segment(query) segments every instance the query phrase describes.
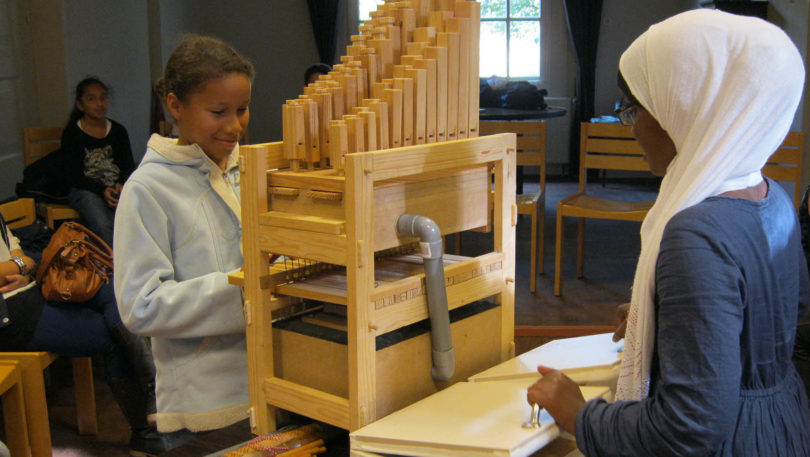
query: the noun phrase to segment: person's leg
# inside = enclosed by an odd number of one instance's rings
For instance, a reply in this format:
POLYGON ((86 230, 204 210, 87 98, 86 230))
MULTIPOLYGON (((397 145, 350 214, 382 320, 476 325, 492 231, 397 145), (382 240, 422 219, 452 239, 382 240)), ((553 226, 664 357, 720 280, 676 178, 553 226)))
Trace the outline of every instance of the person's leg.
POLYGON ((106 364, 108 384, 132 431, 130 442, 130 454, 138 457, 155 455, 184 443, 190 437, 159 433, 154 426, 148 423, 147 418, 150 401, 154 402, 154 396, 150 399, 134 374, 134 370, 123 347, 116 342, 108 328, 103 314, 78 304, 46 302, 32 338, 25 350, 32 351, 49 351, 63 356, 72 357, 103 356, 106 364))
POLYGON ((141 389, 147 397, 147 415, 152 416, 149 421, 154 423, 154 416, 156 412, 155 389, 155 378, 156 372, 149 339, 145 337, 132 334, 125 326, 121 320, 114 294, 113 280, 111 279, 109 284, 104 285, 91 300, 85 303, 85 305, 102 314, 106 325, 114 341, 123 351, 134 370, 141 389))
POLYGON ((107 205, 102 196, 89 191, 73 188, 68 195, 68 204, 79 213, 83 221, 87 224, 88 228, 101 237, 105 242, 111 246, 113 245, 114 210, 107 205))

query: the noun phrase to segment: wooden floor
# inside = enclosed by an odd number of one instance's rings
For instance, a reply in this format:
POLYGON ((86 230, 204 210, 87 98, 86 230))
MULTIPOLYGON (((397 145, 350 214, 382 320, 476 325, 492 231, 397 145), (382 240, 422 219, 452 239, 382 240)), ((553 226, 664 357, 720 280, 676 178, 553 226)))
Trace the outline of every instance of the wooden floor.
MULTIPOLYGON (((629 300, 633 272, 640 248, 639 223, 615 221, 589 221, 586 228, 585 278, 575 278, 576 225, 574 220, 566 221, 566 241, 562 297, 553 297, 554 234, 556 201, 576 191, 576 182, 550 182, 547 187, 545 258, 545 276, 538 277, 536 294, 529 293, 529 216, 519 216, 517 239, 516 326, 574 326, 613 325, 615 306, 629 300)), ((78 436, 76 432, 69 367, 56 367, 52 371, 51 391, 48 400, 55 457, 77 457, 94 456, 117 457, 127 455, 128 428, 103 378, 103 367, 97 367, 97 397, 100 431, 98 436, 78 436)), ((251 439, 248 423, 244 421, 226 429, 202 435, 199 439, 177 450, 163 454, 169 457, 199 457, 251 439)), ((654 199, 654 182, 606 182, 605 188, 597 184, 592 187, 601 194, 625 196, 630 199, 654 199)), ((487 234, 465 233, 462 237, 462 254, 474 255, 490 251, 491 241, 487 234)), ((517 336, 516 340, 517 352, 523 352, 547 341, 547 337, 517 336)), ((348 455, 346 440, 337 439, 327 446, 329 456, 348 455)), ((526 182, 525 191, 536 189, 537 183, 526 182)))

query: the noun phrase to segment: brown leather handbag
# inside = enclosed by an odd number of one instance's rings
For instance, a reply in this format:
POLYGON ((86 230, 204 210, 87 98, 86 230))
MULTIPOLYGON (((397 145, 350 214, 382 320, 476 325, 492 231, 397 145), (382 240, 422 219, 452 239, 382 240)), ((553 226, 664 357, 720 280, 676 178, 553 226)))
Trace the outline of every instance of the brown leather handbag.
POLYGON ((42 296, 49 301, 82 303, 93 297, 104 284, 108 283, 113 272, 113 251, 100 237, 84 226, 75 222, 63 222, 53 235, 48 245, 43 252, 42 259, 36 274, 36 279, 40 283, 42 296))

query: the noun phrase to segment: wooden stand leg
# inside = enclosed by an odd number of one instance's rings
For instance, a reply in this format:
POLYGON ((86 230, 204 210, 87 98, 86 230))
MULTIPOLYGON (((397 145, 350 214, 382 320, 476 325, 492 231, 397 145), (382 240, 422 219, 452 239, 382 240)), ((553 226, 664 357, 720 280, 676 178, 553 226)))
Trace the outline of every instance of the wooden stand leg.
POLYGON ((93 378, 92 371, 92 359, 88 357, 81 358, 72 358, 74 389, 79 434, 88 435, 94 435, 98 434, 98 427, 93 378))

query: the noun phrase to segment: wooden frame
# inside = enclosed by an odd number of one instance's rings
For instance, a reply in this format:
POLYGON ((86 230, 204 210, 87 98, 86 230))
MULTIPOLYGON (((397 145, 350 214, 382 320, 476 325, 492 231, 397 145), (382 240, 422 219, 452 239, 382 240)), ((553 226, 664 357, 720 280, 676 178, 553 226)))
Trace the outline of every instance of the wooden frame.
MULTIPOLYGON (((51 153, 61 147, 61 143, 62 127, 29 127, 23 128, 24 146, 24 163, 27 166, 51 153)), ((46 223, 50 228, 55 229, 55 224, 57 220, 74 219, 81 217, 71 206, 48 203, 40 203, 37 207, 37 214, 45 219, 46 223)))
MULTIPOLYGON (((494 252, 461 262, 463 266, 495 261, 501 266, 481 276, 473 296, 466 287, 448 287, 448 301, 454 308, 486 296, 494 296, 499 304, 500 360, 505 360, 514 354, 514 256, 517 210, 514 193, 516 156, 514 133, 346 155, 344 177, 334 170, 318 170, 296 173, 269 170, 289 167, 281 143, 241 147, 244 280, 232 275, 232 282, 244 284, 251 399, 251 426, 255 434, 270 433, 275 427, 275 408, 287 409, 352 431, 377 419, 375 337, 427 317, 425 298, 421 296, 380 309, 375 305, 383 296, 408 289, 419 277, 409 277, 388 285, 375 287, 375 252, 404 243, 385 234, 394 227, 375 228, 378 218, 387 217, 394 222, 401 213, 380 211, 377 199, 388 189, 412 183, 430 185, 479 169, 484 177, 494 169, 494 252), (342 397, 283 379, 275 375, 272 312, 290 306, 289 296, 279 294, 268 258, 269 252, 346 266, 346 286, 345 299, 348 319, 348 397, 342 397), (315 192, 329 192, 341 196, 339 200, 306 204, 301 217, 290 214, 282 217, 272 204, 273 188, 301 189, 299 197, 315 192)), ((455 201, 444 203, 434 200, 434 214, 453 214, 448 221, 463 230, 481 226, 481 219, 465 220, 465 212, 454 207, 471 203, 455 201)), ((486 215, 488 184, 479 203, 486 215)))
MULTIPOLYGON (((546 122, 540 121, 480 121, 480 133, 484 135, 509 132, 517 134, 516 142, 518 166, 539 166, 539 188, 537 192, 520 194, 516 196, 518 213, 531 216, 530 292, 536 292, 537 274, 543 274, 544 249, 546 169, 546 122)), ((460 240, 459 234, 456 240, 460 240)))
POLYGON ((804 189, 801 184, 803 163, 803 132, 791 131, 787 135, 780 147, 773 153, 766 163, 762 170, 763 175, 778 181, 788 181, 792 182, 794 187, 793 192, 794 207, 798 210, 804 189))
POLYGON ((586 193, 588 169, 649 171, 649 167, 643 157, 643 150, 633 135, 630 127, 618 124, 582 123, 580 141, 579 191, 559 201, 557 206, 556 227, 554 295, 561 296, 563 243, 563 217, 578 217, 577 260, 577 277, 583 277, 585 218, 638 221, 643 220, 655 201, 620 201, 594 197, 586 193))

